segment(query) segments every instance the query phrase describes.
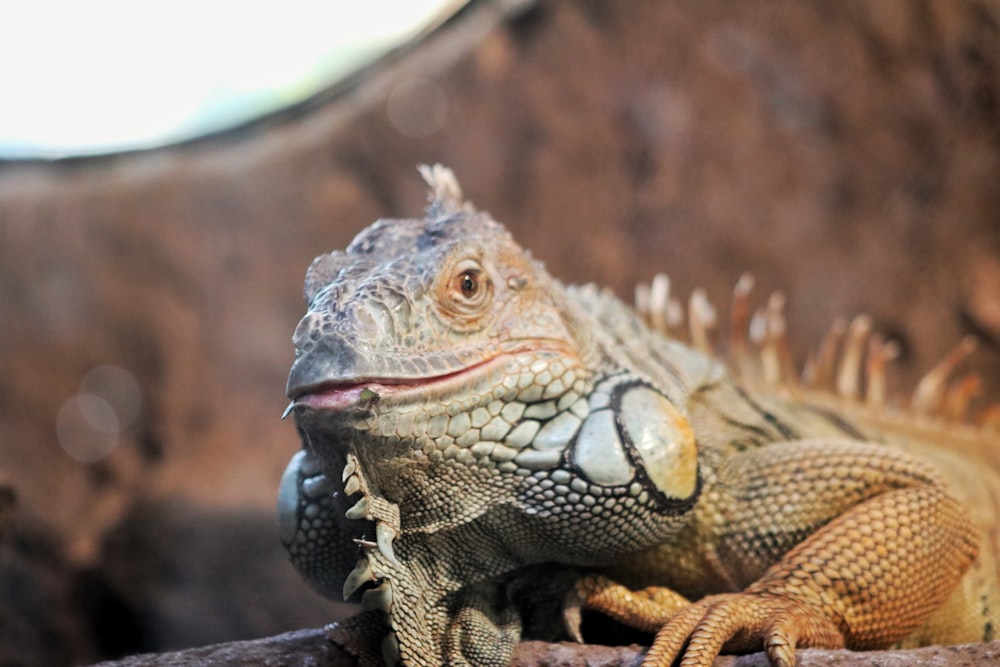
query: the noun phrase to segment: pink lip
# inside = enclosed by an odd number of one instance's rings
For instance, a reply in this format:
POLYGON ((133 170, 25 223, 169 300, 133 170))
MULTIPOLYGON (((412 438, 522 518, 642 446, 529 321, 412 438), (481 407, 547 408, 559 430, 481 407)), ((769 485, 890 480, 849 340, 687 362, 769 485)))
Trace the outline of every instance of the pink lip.
POLYGON ((470 376, 476 371, 498 360, 498 356, 467 367, 453 373, 425 378, 416 378, 396 379, 390 378, 365 380, 354 383, 320 385, 314 390, 299 396, 293 401, 296 406, 303 406, 316 410, 341 410, 371 405, 386 397, 408 393, 416 388, 442 385, 446 385, 450 382, 461 381, 463 377, 470 376), (366 391, 371 393, 367 396, 361 395, 366 391))
POLYGON ((394 385, 387 385, 376 382, 369 382, 350 385, 334 386, 300 396, 295 400, 295 404, 305 406, 313 409, 332 410, 340 410, 360 406, 364 401, 361 393, 366 389, 373 393, 373 397, 369 397, 369 401, 375 396, 381 397, 397 392, 405 387, 394 385))

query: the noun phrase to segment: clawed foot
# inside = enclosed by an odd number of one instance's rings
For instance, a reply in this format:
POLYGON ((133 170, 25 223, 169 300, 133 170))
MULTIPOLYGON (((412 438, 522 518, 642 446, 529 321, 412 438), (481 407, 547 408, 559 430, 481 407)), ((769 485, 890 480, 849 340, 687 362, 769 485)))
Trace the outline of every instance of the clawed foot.
POLYGON ((713 595, 693 603, 668 588, 654 586, 635 592, 601 575, 590 575, 580 579, 567 598, 565 612, 567 630, 580 642, 579 623, 581 608, 598 611, 630 627, 656 634, 654 641, 642 664, 646 667, 667 667, 680 657, 680 667, 709 667, 720 652, 751 652, 763 649, 774 667, 793 667, 796 647, 843 648, 844 640, 840 630, 818 607, 789 597, 753 592, 713 595))
POLYGON ((657 633, 654 642, 642 664, 646 667, 666 667, 682 656, 680 667, 710 667, 716 656, 724 649, 729 652, 752 652, 763 647, 773 667, 794 667, 796 647, 843 648, 844 637, 833 622, 814 606, 789 598, 762 594, 736 593, 709 596, 674 615, 657 633))

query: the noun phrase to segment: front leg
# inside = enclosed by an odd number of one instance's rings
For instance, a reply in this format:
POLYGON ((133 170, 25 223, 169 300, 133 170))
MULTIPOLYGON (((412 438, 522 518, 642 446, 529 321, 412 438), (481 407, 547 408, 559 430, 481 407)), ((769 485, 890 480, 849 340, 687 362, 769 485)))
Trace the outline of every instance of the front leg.
MULTIPOLYGON (((684 667, 707 666, 722 649, 741 652, 763 648, 774 665, 793 665, 795 646, 864 649, 886 647, 913 632, 944 602, 977 555, 978 540, 966 510, 946 492, 929 468, 897 450, 856 442, 805 441, 768 446, 733 456, 720 468, 697 513, 703 525, 696 543, 667 545, 619 568, 624 575, 634 580, 643 567, 662 583, 670 583, 669 565, 686 556, 682 551, 702 550, 700 561, 716 563, 715 580, 744 587, 742 592, 710 595, 670 617, 657 636, 644 665, 669 665, 681 654, 684 667)), ((649 619, 634 618, 633 626, 649 626, 649 619)), ((706 580, 704 590, 714 590, 706 580)))
POLYGON ((440 556, 442 549, 461 546, 444 542, 403 538, 396 543, 396 560, 390 560, 376 548, 366 549, 358 563, 356 581, 363 581, 362 608, 383 611, 387 628, 381 643, 381 652, 386 666, 403 665, 407 667, 506 667, 521 635, 521 617, 496 581, 485 581, 478 585, 460 587, 440 556))

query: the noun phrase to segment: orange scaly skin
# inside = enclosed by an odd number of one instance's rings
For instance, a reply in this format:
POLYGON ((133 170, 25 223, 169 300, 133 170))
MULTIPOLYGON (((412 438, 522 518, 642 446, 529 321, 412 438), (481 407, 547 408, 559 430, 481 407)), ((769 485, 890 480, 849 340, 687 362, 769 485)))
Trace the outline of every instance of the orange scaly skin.
MULTIPOLYGON (((709 665, 720 651, 766 651, 774 665, 792 665, 796 646, 863 648, 986 640, 1000 619, 995 534, 1000 480, 992 470, 945 450, 950 439, 997 444, 982 433, 899 427, 886 412, 841 399, 857 396, 860 376, 876 409, 885 400, 879 386, 892 347, 874 339, 867 372, 858 371, 866 326, 852 326, 839 370, 825 351, 810 371, 815 385, 834 377, 842 398, 788 385, 780 297, 768 304, 759 356, 738 337, 732 350, 739 380, 709 350, 710 307, 700 294, 692 300, 691 347, 665 334, 671 312, 663 278, 641 293, 640 314, 596 287, 564 287, 515 243, 503 226, 465 202, 451 172, 439 166, 422 170, 432 189, 432 202, 423 220, 380 220, 360 234, 347 250, 317 257, 306 278, 307 313, 295 332, 296 358, 287 392, 303 445, 284 475, 279 496, 280 532, 294 564, 321 594, 361 601, 369 611, 354 627, 364 632, 352 647, 365 662, 412 665, 505 665, 521 637, 554 638, 552 619, 564 610, 572 633, 581 607, 595 609, 656 635, 646 665, 709 665)), ((749 322, 746 282, 741 281, 734 310, 738 329, 749 322)), ((941 378, 920 389, 921 406, 938 402, 941 378)))

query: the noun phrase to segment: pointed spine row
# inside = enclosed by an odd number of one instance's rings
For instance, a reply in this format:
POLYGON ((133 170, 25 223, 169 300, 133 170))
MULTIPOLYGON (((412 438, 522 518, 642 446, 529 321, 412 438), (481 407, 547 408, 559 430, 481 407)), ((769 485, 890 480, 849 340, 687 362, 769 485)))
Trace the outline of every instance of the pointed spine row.
MULTIPOLYGON (((874 330, 871 316, 859 315, 849 322, 841 318, 835 320, 815 351, 810 353, 800 375, 796 370, 788 340, 784 294, 773 292, 764 308, 753 310, 749 299, 755 282, 751 274, 743 274, 735 285, 730 315, 729 362, 733 372, 746 383, 793 390, 801 388, 829 390, 845 400, 861 402, 877 410, 888 406, 887 371, 899 354, 899 345, 874 330)), ((684 309, 670 291, 670 278, 658 273, 649 284, 639 284, 636 288, 636 309, 653 330, 669 337, 686 337, 697 350, 713 355, 712 334, 718 323, 715 309, 702 289, 695 289, 689 298, 686 336, 684 330, 684 309)), ((960 367, 975 351, 977 344, 974 338, 966 337, 923 377, 904 406, 915 414, 937 416, 960 422, 969 420, 974 399, 982 392, 982 379, 973 372, 955 377, 960 367)), ((977 421, 984 429, 1000 429, 1000 403, 979 413, 977 421)))
MULTIPOLYGON (((394 551, 394 541, 399 535, 400 518, 398 506, 371 493, 366 480, 361 473, 359 462, 354 454, 348 454, 342 477, 345 493, 349 496, 360 494, 360 499, 345 512, 345 517, 351 520, 362 520, 374 523, 375 540, 361 539, 354 540, 359 547, 359 556, 356 566, 344 580, 343 596, 346 601, 365 586, 369 587, 362 593, 361 604, 363 610, 377 610, 386 614, 391 621, 394 601, 393 588, 388 573, 372 555, 376 552, 392 565, 401 565, 394 551)), ((397 664, 399 660, 399 642, 391 628, 382 642, 382 653, 386 664, 397 664)))

